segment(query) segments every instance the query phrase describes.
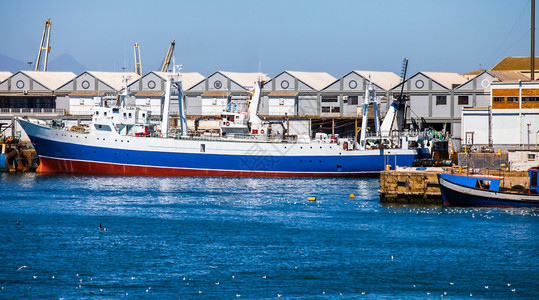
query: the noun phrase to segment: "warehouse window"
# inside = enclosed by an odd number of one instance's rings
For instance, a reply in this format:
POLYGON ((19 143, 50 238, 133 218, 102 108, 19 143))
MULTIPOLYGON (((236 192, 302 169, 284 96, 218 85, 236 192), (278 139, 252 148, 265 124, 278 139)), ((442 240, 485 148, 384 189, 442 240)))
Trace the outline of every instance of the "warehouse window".
POLYGON ((348 96, 348 105, 358 105, 358 100, 359 96, 348 96))
POLYGON ((507 97, 507 101, 510 102, 518 102, 519 100, 519 98, 517 97, 507 97))
POLYGON ((332 107, 331 110, 332 113, 339 113, 340 111, 340 107, 332 107))
POLYGON ((436 97, 436 105, 446 105, 447 103, 447 96, 443 95, 439 95, 437 96, 436 97))
POLYGON ((493 97, 493 101, 496 102, 503 102, 505 101, 504 97, 493 97))
POLYGON ((467 96, 458 96, 458 105, 468 105, 469 103, 469 97, 467 96))
POLYGON ((338 102, 338 96, 322 96, 322 100, 320 101, 325 102, 338 102))
POLYGON ((331 112, 331 107, 325 106, 322 107, 322 111, 323 113, 327 113, 331 112))

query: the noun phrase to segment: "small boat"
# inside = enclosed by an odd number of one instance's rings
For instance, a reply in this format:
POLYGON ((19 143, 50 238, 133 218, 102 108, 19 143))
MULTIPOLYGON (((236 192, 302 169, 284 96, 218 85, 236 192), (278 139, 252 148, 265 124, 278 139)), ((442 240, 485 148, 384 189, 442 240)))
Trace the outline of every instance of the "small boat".
POLYGON ((439 184, 444 205, 449 206, 473 206, 496 207, 539 207, 539 193, 538 180, 539 166, 528 170, 530 189, 520 189, 514 190, 501 188, 502 177, 498 177, 485 175, 463 175, 443 173, 438 175, 439 184))

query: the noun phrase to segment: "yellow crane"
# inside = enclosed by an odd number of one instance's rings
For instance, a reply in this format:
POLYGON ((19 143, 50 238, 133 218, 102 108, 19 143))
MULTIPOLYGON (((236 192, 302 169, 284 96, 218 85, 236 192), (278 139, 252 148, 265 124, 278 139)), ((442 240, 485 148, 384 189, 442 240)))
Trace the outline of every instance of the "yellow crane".
POLYGON ((142 76, 141 57, 140 53, 140 49, 138 43, 135 43, 134 46, 134 53, 135 67, 135 71, 138 75, 142 76))
POLYGON ((169 67, 170 63, 173 53, 175 45, 175 40, 173 40, 170 45, 167 52, 161 68, 161 72, 167 72, 167 71, 169 67))
POLYGON ((51 23, 52 23, 50 19, 46 21, 43 32, 41 43, 39 49, 38 55, 35 64, 35 71, 38 71, 41 60, 43 50, 47 52, 45 52, 43 67, 43 71, 47 71, 48 53, 50 52, 51 48, 49 44, 50 43, 51 23))

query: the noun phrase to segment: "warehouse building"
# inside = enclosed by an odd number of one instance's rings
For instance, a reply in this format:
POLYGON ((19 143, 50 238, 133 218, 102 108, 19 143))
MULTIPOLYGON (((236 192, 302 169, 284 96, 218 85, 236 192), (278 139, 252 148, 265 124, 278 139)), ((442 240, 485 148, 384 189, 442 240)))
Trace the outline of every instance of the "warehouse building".
POLYGON ((55 102, 57 89, 63 84, 75 77, 75 74, 71 72, 54 72, 50 71, 46 72, 36 71, 20 71, 5 79, 0 85, 0 107, 4 108, 25 109, 34 109, 36 113, 40 111, 55 109, 57 108, 55 102))
MULTIPOLYGON (((49 71, 45 72, 39 71, 20 71, 2 80, 0 84, 0 121, 6 129, 2 134, 8 136, 14 133, 20 134, 20 131, 15 124, 15 131, 9 128, 13 122, 13 116, 23 116, 21 115, 37 118, 51 119, 65 115, 65 110, 56 106, 56 91, 59 87, 75 77, 75 74, 71 72, 55 72, 49 71)), ((9 75, 4 73, 4 76, 9 75)))
POLYGON ((336 80, 336 78, 325 72, 311 72, 283 71, 265 84, 259 110, 260 115, 269 117, 282 116, 300 116, 304 117, 309 116, 321 116, 321 100, 320 91, 336 80))
MULTIPOLYGON (((407 118, 409 123, 412 119, 416 120, 423 119, 433 128, 437 130, 441 130, 445 127, 448 132, 452 133, 455 137, 459 137, 460 133, 460 111, 462 107, 472 105, 468 102, 463 101, 459 103, 455 93, 456 89, 470 80, 473 76, 469 75, 465 76, 455 73, 447 72, 418 72, 404 82, 404 93, 410 95, 409 108, 407 118)), ((398 95, 401 90, 401 83, 392 89, 393 95, 398 95)))
POLYGON ((269 76, 259 72, 247 73, 217 71, 206 78, 200 81, 188 89, 184 89, 186 105, 186 116, 218 116, 224 111, 246 112, 252 89, 258 80, 269 81, 269 76))
POLYGON ((391 95, 390 90, 402 81, 401 77, 392 72, 354 70, 350 72, 323 89, 321 103, 322 113, 330 113, 331 116, 350 117, 360 116, 364 100, 365 92, 368 87, 369 81, 373 86, 380 101, 380 108, 383 116, 386 112, 391 99, 391 95))
POLYGON ((463 144, 476 149, 489 148, 508 149, 518 147, 522 147, 526 148, 531 147, 536 148, 539 143, 539 82, 521 82, 493 82, 491 87, 492 91, 489 106, 483 107, 468 108, 462 111, 462 128, 463 144))
MULTIPOLYGON (((131 98, 136 106, 151 111, 151 116, 160 116, 162 112, 162 108, 166 84, 166 80, 172 79, 175 80, 179 80, 178 73, 152 71, 132 83, 128 86, 129 94, 133 96, 131 98)), ((196 84, 204 80, 204 76, 196 72, 179 73, 182 83, 182 88, 184 91, 192 88, 196 84)), ((177 93, 171 96, 171 114, 178 114, 178 102, 177 93)))
POLYGON ((60 87, 56 91, 57 95, 56 107, 67 110, 71 116, 90 116, 92 107, 101 105, 102 104, 111 106, 116 104, 118 94, 125 88, 126 80, 128 85, 140 78, 138 74, 131 72, 113 72, 85 71, 60 87))

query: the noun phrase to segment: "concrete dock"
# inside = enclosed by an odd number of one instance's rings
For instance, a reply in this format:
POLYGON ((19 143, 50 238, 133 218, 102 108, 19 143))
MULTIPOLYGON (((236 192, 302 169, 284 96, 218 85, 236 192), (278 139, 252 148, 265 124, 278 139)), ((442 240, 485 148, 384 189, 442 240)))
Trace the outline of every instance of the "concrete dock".
MULTIPOLYGON (((453 167, 440 168, 436 167, 432 168, 418 167, 420 168, 410 167, 399 167, 395 170, 390 170, 382 171, 380 175, 380 187, 379 194, 381 202, 390 203, 429 204, 442 204, 441 194, 438 183, 437 174, 444 172, 461 173, 467 171, 453 167)), ((505 188, 510 188, 516 186, 521 186, 527 189, 529 184, 528 179, 527 172, 514 172, 485 169, 476 174, 490 175, 503 177, 502 186, 505 188)))

